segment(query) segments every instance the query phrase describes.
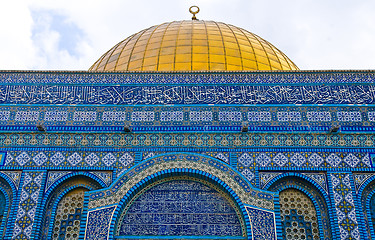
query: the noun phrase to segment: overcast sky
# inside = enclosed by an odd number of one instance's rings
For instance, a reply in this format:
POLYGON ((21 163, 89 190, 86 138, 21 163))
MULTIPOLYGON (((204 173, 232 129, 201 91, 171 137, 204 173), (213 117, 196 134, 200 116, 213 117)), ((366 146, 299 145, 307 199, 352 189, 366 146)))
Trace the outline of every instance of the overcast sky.
POLYGON ((2 2, 0 9, 0 70, 86 70, 104 53, 121 40, 143 29, 166 22, 177 20, 186 20, 191 18, 188 8, 193 5, 198 5, 201 9, 197 19, 220 21, 240 27, 252 32, 267 40, 284 52, 300 69, 307 70, 342 69, 375 69, 375 0, 182 0, 46 0, 13 0, 2 2))

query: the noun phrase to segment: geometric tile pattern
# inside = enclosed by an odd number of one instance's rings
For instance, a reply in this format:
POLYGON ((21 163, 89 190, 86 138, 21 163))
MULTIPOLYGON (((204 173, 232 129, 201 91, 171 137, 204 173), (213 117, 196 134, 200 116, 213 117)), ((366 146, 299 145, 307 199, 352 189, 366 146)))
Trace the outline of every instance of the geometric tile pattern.
MULTIPOLYGON (((256 126, 262 126, 264 130, 275 132, 288 130, 279 127, 289 126, 289 130, 293 130, 307 132, 313 131, 322 132, 328 132, 331 125, 345 125, 341 130, 347 131, 353 127, 361 127, 368 132, 373 131, 375 124, 375 114, 370 118, 364 117, 370 113, 375 112, 375 108, 366 106, 356 107, 347 106, 340 109, 351 116, 358 116, 354 118, 343 117, 338 113, 345 113, 334 107, 324 106, 309 109, 299 106, 291 107, 269 106, 265 107, 261 105, 248 107, 237 105, 233 107, 220 107, 216 106, 194 107, 190 106, 176 107, 171 106, 165 107, 151 106, 120 106, 115 109, 99 105, 91 107, 77 106, 40 106, 36 108, 32 106, 22 107, 18 106, 0 107, 1 130, 9 131, 8 126, 12 126, 14 130, 36 131, 36 123, 43 123, 48 130, 77 131, 84 132, 85 129, 103 131, 107 127, 121 131, 124 123, 132 127, 133 131, 140 131, 140 127, 157 127, 165 132, 172 132, 183 127, 191 127, 190 131, 194 132, 194 127, 200 131, 210 130, 210 126, 215 127, 216 131, 224 130, 230 126, 240 132, 243 121, 248 123, 251 130, 260 131, 256 126), (331 117, 327 119, 318 117, 311 118, 312 111, 318 115, 329 113, 331 117), (179 113, 179 117, 173 117, 174 113, 179 113), (29 113, 35 113, 31 118, 29 113), (171 130, 168 126, 175 126, 171 130)), ((19 139, 19 143, 28 141, 26 139, 19 139)), ((147 132, 147 128, 143 128, 143 132, 147 132)))
POLYGON ((36 211, 38 204, 38 199, 40 194, 44 172, 25 172, 21 194, 18 209, 14 228, 13 232, 12 239, 30 239, 32 233, 36 211))
POLYGON ((76 84, 84 84, 103 83, 103 78, 107 84, 112 84, 131 83, 135 84, 166 83, 187 83, 208 84, 231 83, 312 83, 375 83, 375 74, 372 72, 347 72, 329 72, 282 72, 284 73, 266 72, 260 74, 252 72, 226 72, 218 74, 196 72, 192 73, 187 72, 182 74, 181 73, 167 74, 139 72, 139 73, 120 74, 116 73, 99 73, 92 72, 88 73, 62 72, 29 72, 25 73, 15 72, 2 72, 0 75, 0 83, 30 83, 34 84, 38 83, 45 84, 57 83, 76 84))
POLYGON ((35 151, 9 151, 8 154, 5 165, 9 166, 30 167, 34 166, 49 167, 84 167, 88 168, 93 167, 116 167, 120 174, 134 163, 134 152, 129 153, 127 152, 96 152, 82 151, 78 152, 64 151, 54 151, 45 151, 41 152, 35 151))
POLYGON ((295 189, 287 189, 280 192, 280 211, 282 227, 282 231, 283 239, 314 239, 319 240, 318 216, 314 205, 310 198, 300 191, 295 189))
POLYGON ((339 228, 341 240, 352 239, 360 239, 360 235, 359 231, 358 222, 356 215, 356 211, 354 202, 353 191, 351 187, 350 179, 351 175, 348 173, 332 173, 331 176, 333 194, 339 228))
POLYGON ((240 168, 253 167, 257 166, 260 167, 292 167, 315 168, 321 167, 326 168, 338 168, 351 167, 350 164, 354 167, 371 167, 368 153, 343 153, 315 152, 264 152, 249 152, 240 154, 238 160, 238 164, 240 168))
MULTIPOLYGON (((33 167, 37 166, 46 167, 82 167, 89 168, 94 166, 111 167, 115 167, 119 170, 117 176, 134 164, 135 156, 135 152, 99 152, 81 151, 77 152, 67 151, 53 151, 48 149, 45 151, 8 151, 4 166, 13 167, 33 167)), ((370 168, 371 166, 368 153, 322 152, 257 152, 252 152, 238 153, 238 166, 241 172, 244 168, 265 167, 294 167, 309 168, 313 167, 334 168, 346 168, 350 167, 365 168, 370 168)), ((229 152, 197 152, 202 154, 214 157, 223 161, 229 163, 229 152)), ((152 157, 156 153, 147 152, 146 158, 152 157)))
MULTIPOLYGON (((139 133, 135 134, 131 133, 127 134, 116 133, 97 133, 93 134, 83 133, 50 134, 42 133, 38 134, 32 133, 1 133, 0 146, 7 147, 41 147, 45 148, 52 147, 85 147, 89 148, 94 147, 114 147, 118 148, 127 147, 134 147, 138 148, 151 147, 188 147, 241 148, 245 148, 252 147, 256 148, 267 147, 299 147, 303 148, 320 147, 350 147, 354 148, 363 147, 375 147, 375 139, 372 134, 364 133, 359 136, 348 134, 330 134, 322 133, 318 134, 300 133, 283 133, 279 132, 266 134, 256 132, 247 134, 222 132, 224 133, 206 133, 202 132, 186 133, 182 134, 174 132, 168 133, 159 133, 157 129, 144 133, 139 133)), ((315 160, 310 162, 314 165, 319 165, 320 158, 315 156, 315 160)), ((29 160, 27 158, 17 160, 21 163, 29 160)), ((370 165, 370 159, 367 159, 365 165, 370 165)), ((292 160, 297 165, 299 159, 292 160)), ((329 161, 334 165, 338 164, 333 161, 329 161)), ((360 162, 356 167, 362 167, 360 162)), ((344 165, 349 166, 344 160, 344 165)))
POLYGON ((85 193, 84 189, 80 188, 81 189, 76 189, 70 192, 61 199, 56 210, 56 212, 53 230, 52 239, 60 240, 64 239, 77 240, 79 236, 80 226, 81 217, 82 213, 84 198, 84 193, 85 193))

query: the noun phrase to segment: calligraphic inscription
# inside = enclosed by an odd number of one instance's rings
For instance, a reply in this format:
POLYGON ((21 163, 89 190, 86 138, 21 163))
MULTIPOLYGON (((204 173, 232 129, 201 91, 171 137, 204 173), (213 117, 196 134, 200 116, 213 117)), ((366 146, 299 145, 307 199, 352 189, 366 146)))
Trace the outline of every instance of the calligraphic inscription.
POLYGON ((123 236, 242 236, 240 222, 235 211, 226 198, 225 198, 218 192, 210 187, 199 182, 184 180, 174 180, 154 186, 141 195, 132 204, 126 213, 121 218, 118 235, 123 236))
POLYGON ((44 85, 0 85, 0 103, 4 104, 110 104, 120 105, 121 104, 159 104, 375 104, 375 86, 371 85, 348 85, 282 86, 274 86, 270 85, 264 86, 241 86, 237 85, 227 86, 214 85, 184 86, 167 86, 165 85, 153 86, 86 86, 73 85, 68 86, 56 85, 52 86, 44 85))

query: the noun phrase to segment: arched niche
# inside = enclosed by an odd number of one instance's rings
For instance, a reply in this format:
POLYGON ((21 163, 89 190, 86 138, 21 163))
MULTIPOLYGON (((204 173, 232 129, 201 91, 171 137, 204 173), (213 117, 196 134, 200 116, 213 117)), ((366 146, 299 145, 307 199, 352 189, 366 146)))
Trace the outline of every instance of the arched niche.
POLYGON ((167 237, 182 238, 207 239, 207 237, 212 237, 226 239, 229 237, 233 239, 246 239, 247 235, 246 230, 246 225, 241 211, 237 203, 221 188, 215 184, 209 181, 181 174, 173 177, 167 177, 146 186, 136 194, 125 207, 120 214, 115 229, 115 238, 130 238, 146 236, 146 237, 159 238, 167 237))
POLYGON ((312 180, 302 175, 293 173, 292 175, 288 173, 281 175, 268 183, 265 188, 270 191, 279 192, 279 201, 280 227, 281 239, 309 239, 313 240, 322 239, 332 239, 332 233, 329 202, 327 202, 328 196, 319 185, 315 184, 312 180))
POLYGON ((362 229, 366 230, 362 232, 361 233, 362 237, 366 239, 375 239, 375 176, 371 176, 373 177, 369 177, 365 182, 364 180, 363 184, 359 187, 358 191, 358 195, 360 199, 360 203, 362 208, 360 213, 361 215, 361 223, 362 229))
POLYGON ((170 181, 176 177, 195 182, 199 182, 205 186, 209 186, 213 189, 219 189, 217 193, 222 194, 223 198, 229 200, 228 203, 234 209, 240 222, 242 222, 242 235, 238 239, 252 239, 253 234, 270 234, 269 239, 276 239, 274 207, 274 194, 270 192, 261 190, 254 189, 248 181, 237 171, 226 164, 216 159, 198 154, 184 153, 179 153, 175 154, 163 154, 146 160, 138 164, 123 174, 108 188, 101 190, 90 192, 86 219, 87 224, 85 230, 85 235, 84 239, 115 239, 119 224, 119 220, 136 199, 141 196, 143 192, 153 188, 153 184, 159 185, 170 181))
POLYGON ((16 188, 11 179, 6 175, 2 173, 0 173, 0 213, 1 217, 0 224, 0 239, 5 239, 8 237, 10 237, 12 229, 10 225, 12 223, 11 221, 14 215, 13 207, 14 200, 16 196, 16 188))
POLYGON ((37 228, 40 230, 38 239, 46 240, 53 239, 79 239, 80 228, 81 226, 81 220, 84 204, 84 196, 85 192, 102 188, 106 186, 104 183, 91 174, 83 172, 76 172, 65 175, 48 188, 42 203, 43 209, 43 217, 37 228))

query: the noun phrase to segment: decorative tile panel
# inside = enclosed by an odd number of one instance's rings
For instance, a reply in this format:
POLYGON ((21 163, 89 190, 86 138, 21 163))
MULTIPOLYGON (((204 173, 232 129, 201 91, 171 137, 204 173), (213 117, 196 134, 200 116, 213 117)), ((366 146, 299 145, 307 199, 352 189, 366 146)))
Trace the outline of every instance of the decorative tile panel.
POLYGON ((252 239, 273 240, 277 240, 276 229, 275 214, 272 212, 246 206, 247 211, 251 221, 252 239))
POLYGON ((219 112, 219 121, 230 122, 238 122, 242 121, 242 113, 240 112, 227 111, 225 112, 219 112))
POLYGON ((314 181, 316 183, 328 194, 327 178, 325 173, 300 173, 308 177, 314 181))
POLYGON ((337 218, 340 234, 341 240, 352 239, 360 239, 360 235, 358 225, 358 223, 354 201, 353 191, 351 187, 350 178, 350 174, 346 173, 332 173, 331 176, 332 186, 334 197, 334 202, 336 210, 337 218))
MULTIPOLYGON (((291 150, 286 152, 284 151, 288 149, 278 149, 274 151, 265 151, 259 152, 259 149, 247 149, 247 152, 238 152, 237 166, 240 171, 246 168, 253 169, 256 167, 280 167, 284 168, 297 167, 306 169, 317 168, 354 168, 371 169, 369 154, 364 152, 334 152, 324 151, 304 152, 302 148, 298 151, 291 150)), ((54 151, 48 147, 43 151, 8 151, 5 161, 5 167, 77 167, 81 168, 100 167, 115 167, 120 171, 128 168, 134 164, 135 158, 135 152, 126 152, 118 151, 114 152, 90 151, 92 150, 74 152, 70 150, 58 151, 54 151)), ((191 151, 219 159, 224 162, 229 163, 229 152, 224 149, 213 152, 202 152, 198 149, 191 151)), ((164 149, 164 152, 149 152, 145 151, 143 154, 143 160, 165 152, 180 152, 184 149, 164 149)))
POLYGON ((125 122, 127 120, 126 115, 127 117, 127 112, 123 111, 105 111, 104 113, 103 111, 102 121, 109 122, 115 121, 116 122, 125 122))
POLYGON ((202 122, 200 121, 207 122, 212 121, 212 112, 210 111, 191 111, 189 114, 190 121, 195 122, 202 122))
POLYGON ((0 111, 0 121, 7 121, 9 120, 10 112, 11 111, 0 111))
POLYGON ((278 176, 282 174, 283 173, 277 172, 259 172, 259 184, 261 189, 265 189, 263 188, 272 180, 278 176))
POLYGON ((251 122, 270 122, 271 120, 271 114, 270 112, 262 111, 253 111, 255 112, 251 111, 253 112, 248 112, 247 118, 248 118, 247 120, 251 122))
POLYGON ((131 120, 134 122, 149 122, 154 121, 154 117, 155 113, 152 111, 134 111, 136 112, 132 112, 131 116, 131 120))
POLYGON ((29 121, 31 122, 40 120, 39 119, 39 112, 37 111, 20 111, 18 112, 17 112, 15 117, 15 121, 22 122, 29 121))
POLYGON ((15 224, 13 231, 12 239, 31 239, 32 237, 33 226, 35 225, 34 221, 36 212, 40 199, 39 200, 40 192, 42 189, 42 184, 44 172, 25 172, 24 177, 20 199, 16 217, 15 224))
POLYGON ((54 122, 67 121, 68 117, 68 112, 66 111, 46 111, 44 117, 44 121, 50 122, 54 122))
POLYGON ((12 151, 8 153, 5 166, 34 167, 48 167, 52 168, 61 167, 69 168, 74 167, 86 168, 109 167, 117 168, 118 174, 119 175, 133 165, 135 159, 134 152, 98 152, 82 151, 78 152, 66 151, 58 151, 49 150, 45 151, 12 151))
POLYGON ((362 120, 361 113, 359 112, 349 112, 339 111, 341 112, 337 112, 337 115, 338 121, 343 122, 361 122, 362 120))
POLYGON ((97 112, 93 111, 86 111, 88 112, 82 111, 75 111, 73 117, 73 121, 80 122, 91 122, 96 121, 97 117, 97 112))
POLYGON ((110 206, 112 207, 107 207, 99 209, 94 210, 90 210, 88 213, 87 222, 88 223, 86 228, 85 235, 85 240, 95 240, 100 239, 107 240, 109 235, 109 231, 110 223, 111 222, 114 211, 116 208, 116 206, 110 206))
POLYGON ((324 112, 310 111, 306 113, 308 121, 315 122, 331 122, 332 118, 331 117, 331 113, 326 111, 327 112, 324 112))

